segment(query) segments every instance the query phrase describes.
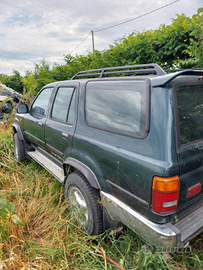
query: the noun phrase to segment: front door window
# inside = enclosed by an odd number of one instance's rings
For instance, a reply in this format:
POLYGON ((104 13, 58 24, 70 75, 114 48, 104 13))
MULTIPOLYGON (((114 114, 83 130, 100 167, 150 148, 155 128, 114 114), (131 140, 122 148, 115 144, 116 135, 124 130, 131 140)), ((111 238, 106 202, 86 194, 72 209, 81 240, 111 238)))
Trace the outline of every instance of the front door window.
POLYGON ((31 108, 30 114, 36 114, 45 117, 46 115, 49 101, 53 88, 46 88, 41 92, 34 102, 31 108))

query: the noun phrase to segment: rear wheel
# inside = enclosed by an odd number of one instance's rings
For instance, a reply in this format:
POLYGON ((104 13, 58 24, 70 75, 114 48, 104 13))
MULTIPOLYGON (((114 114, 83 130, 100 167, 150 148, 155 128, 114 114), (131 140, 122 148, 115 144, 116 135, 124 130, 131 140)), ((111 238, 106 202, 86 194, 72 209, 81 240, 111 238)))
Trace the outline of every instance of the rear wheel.
POLYGON ((72 216, 75 218, 76 224, 88 234, 91 235, 97 235, 103 233, 103 222, 101 205, 99 203, 99 192, 91 186, 83 174, 77 171, 68 176, 65 186, 65 197, 68 203, 68 206, 71 211, 72 216))
POLYGON ((15 159, 19 162, 23 162, 25 159, 25 151, 23 141, 19 139, 19 137, 18 133, 15 133, 14 136, 13 140, 14 146, 14 155, 15 159))

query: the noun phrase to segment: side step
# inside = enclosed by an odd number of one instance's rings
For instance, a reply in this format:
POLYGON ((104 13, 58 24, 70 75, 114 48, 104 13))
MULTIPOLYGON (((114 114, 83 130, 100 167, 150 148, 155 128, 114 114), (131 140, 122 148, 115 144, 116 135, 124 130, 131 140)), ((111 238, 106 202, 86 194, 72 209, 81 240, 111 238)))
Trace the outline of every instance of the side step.
POLYGON ((192 213, 181 220, 174 225, 181 233, 181 241, 186 243, 203 231, 203 206, 198 209, 192 212, 192 213))
POLYGON ((54 176, 59 182, 63 183, 64 181, 64 176, 63 169, 57 165, 45 156, 40 152, 37 150, 33 151, 28 151, 27 154, 28 155, 33 159, 37 161, 37 162, 54 176))

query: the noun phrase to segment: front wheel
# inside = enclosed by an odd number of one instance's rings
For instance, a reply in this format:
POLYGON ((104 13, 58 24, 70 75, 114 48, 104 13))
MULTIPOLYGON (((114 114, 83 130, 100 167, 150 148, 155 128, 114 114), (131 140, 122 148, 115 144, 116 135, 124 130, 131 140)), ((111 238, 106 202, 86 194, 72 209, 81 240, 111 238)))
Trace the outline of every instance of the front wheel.
POLYGON ((69 208, 73 217, 74 217, 78 226, 85 231, 88 235, 97 235, 103 233, 103 222, 101 205, 99 203, 99 192, 91 186, 83 174, 77 171, 69 175, 66 181, 65 186, 65 199, 67 200, 69 208))
POLYGON ((14 146, 14 155, 15 159, 19 162, 23 162, 25 159, 25 150, 24 146, 23 141, 19 139, 19 137, 18 133, 15 133, 14 136, 13 140, 14 146))

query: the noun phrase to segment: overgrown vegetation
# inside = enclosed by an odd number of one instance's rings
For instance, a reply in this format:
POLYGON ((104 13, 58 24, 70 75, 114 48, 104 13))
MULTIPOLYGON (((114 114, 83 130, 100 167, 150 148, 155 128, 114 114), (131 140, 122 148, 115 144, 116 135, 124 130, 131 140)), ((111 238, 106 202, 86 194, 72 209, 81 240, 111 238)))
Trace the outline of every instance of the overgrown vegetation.
POLYGON ((20 93, 24 92, 23 91, 23 85, 22 78, 20 74, 21 73, 15 70, 13 70, 13 74, 12 76, 8 76, 3 74, 0 74, 0 82, 1 82, 6 85, 6 86, 11 88, 20 93))
POLYGON ((173 254, 168 259, 163 257, 161 249, 154 252, 144 244, 146 243, 129 229, 125 228, 121 234, 115 238, 110 236, 108 232, 96 237, 89 237, 75 225, 73 217, 71 217, 71 213, 67 212, 64 200, 64 188, 60 183, 38 164, 32 160, 20 164, 15 161, 13 155, 13 146, 10 123, 7 120, 0 128, 0 218, 0 269, 75 269, 129 269, 187 269, 202 269, 203 265, 203 256, 202 252, 203 236, 201 235, 194 239, 189 247, 173 254))
POLYGON ((109 49, 101 51, 95 50, 94 53, 90 52, 85 55, 80 55, 72 56, 69 54, 64 56, 66 64, 62 65, 56 64, 51 68, 44 58, 40 64, 35 64, 35 67, 33 71, 27 71, 24 77, 20 76, 19 72, 14 70, 14 76, 7 76, 0 73, 0 81, 22 94, 23 88, 24 85, 29 92, 31 87, 35 95, 42 87, 48 83, 55 81, 70 79, 77 71, 108 67, 127 65, 149 63, 156 63, 165 69, 188 68, 203 68, 203 8, 200 8, 195 15, 191 18, 184 15, 176 15, 171 24, 167 26, 163 24, 156 30, 147 30, 141 33, 139 32, 134 32, 128 36, 125 36, 115 41, 113 45, 110 45, 109 49))

